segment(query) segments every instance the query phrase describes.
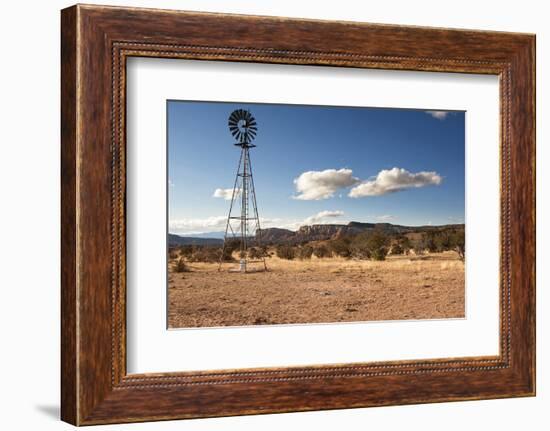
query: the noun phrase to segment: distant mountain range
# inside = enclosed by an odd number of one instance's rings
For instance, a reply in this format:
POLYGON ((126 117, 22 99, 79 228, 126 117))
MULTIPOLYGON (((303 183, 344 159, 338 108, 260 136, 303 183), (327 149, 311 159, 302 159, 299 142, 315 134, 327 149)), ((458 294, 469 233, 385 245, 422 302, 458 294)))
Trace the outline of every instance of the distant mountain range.
MULTIPOLYGON (((376 230, 388 234, 397 234, 418 233, 448 229, 464 229, 464 224, 453 224, 433 226, 429 225, 423 226, 410 226, 396 225, 389 223, 371 223, 351 222, 345 225, 343 224, 322 224, 302 226, 296 231, 279 228, 268 228, 262 229, 261 238, 263 244, 296 244, 314 241, 319 241, 335 239, 347 236, 354 236, 363 232, 376 230)), ((220 234, 216 232, 208 235, 198 235, 191 237, 181 236, 173 234, 168 235, 169 245, 199 245, 218 246, 223 244, 223 233, 218 237, 211 237, 220 234)))
POLYGON ((212 238, 195 236, 193 237, 180 236, 175 234, 168 233, 168 240, 169 246, 195 245, 217 246, 221 246, 223 243, 223 238, 212 238))
POLYGON ((214 232, 198 233, 190 235, 188 235, 189 237, 200 238, 210 238, 223 239, 225 234, 223 230, 218 232, 214 232))

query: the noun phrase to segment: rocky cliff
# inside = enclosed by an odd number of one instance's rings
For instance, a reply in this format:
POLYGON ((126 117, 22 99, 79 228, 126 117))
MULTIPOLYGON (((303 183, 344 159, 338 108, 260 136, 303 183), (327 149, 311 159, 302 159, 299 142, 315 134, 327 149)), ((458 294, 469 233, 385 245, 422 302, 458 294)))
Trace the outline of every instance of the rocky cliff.
POLYGON ((347 236, 353 236, 363 232, 376 230, 384 232, 386 234, 402 234, 410 232, 422 232, 454 227, 463 227, 464 225, 423 226, 408 226, 396 225, 389 223, 371 223, 351 222, 346 225, 334 224, 323 224, 302 226, 295 232, 290 230, 277 228, 270 228, 262 229, 262 243, 267 244, 277 244, 284 243, 295 244, 313 241, 318 241, 335 239, 347 236))

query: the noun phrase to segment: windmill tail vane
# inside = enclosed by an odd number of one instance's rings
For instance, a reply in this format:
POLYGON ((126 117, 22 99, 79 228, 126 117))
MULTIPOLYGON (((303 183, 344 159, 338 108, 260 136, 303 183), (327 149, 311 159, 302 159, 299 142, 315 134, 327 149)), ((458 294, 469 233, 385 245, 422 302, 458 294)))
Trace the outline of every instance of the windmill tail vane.
POLYGON ((244 272, 267 270, 267 265, 265 259, 265 253, 261 239, 261 229, 249 149, 257 146, 252 143, 257 134, 257 123, 249 110, 237 109, 229 115, 228 124, 230 133, 237 142, 233 145, 241 148, 240 155, 233 187, 231 201, 226 224, 223 247, 219 263, 218 270, 221 270, 224 263, 232 261, 232 253, 238 251, 238 267, 232 269, 233 271, 244 272))

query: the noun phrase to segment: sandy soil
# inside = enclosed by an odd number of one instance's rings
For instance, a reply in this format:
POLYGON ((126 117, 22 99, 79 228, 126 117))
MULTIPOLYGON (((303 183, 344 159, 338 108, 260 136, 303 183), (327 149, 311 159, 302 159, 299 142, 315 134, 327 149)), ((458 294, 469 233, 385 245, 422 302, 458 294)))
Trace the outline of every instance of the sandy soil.
POLYGON ((269 271, 243 274, 228 271, 233 265, 225 264, 222 271, 218 273, 216 264, 198 263, 190 264, 190 272, 178 273, 172 272, 173 260, 170 264, 168 297, 169 301, 169 324, 170 328, 340 322, 386 320, 448 318, 464 317, 465 302, 464 265, 453 252, 425 256, 421 258, 391 257, 383 262, 345 260, 336 258, 305 261, 287 261, 273 257, 268 260, 269 271))

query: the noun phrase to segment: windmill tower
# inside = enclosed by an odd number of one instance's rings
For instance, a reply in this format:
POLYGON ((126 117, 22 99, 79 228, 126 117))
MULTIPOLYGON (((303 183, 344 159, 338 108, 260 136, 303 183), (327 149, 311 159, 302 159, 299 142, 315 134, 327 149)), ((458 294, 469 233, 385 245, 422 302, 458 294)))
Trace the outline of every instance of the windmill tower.
POLYGON ((238 109, 231 113, 228 120, 228 126, 232 135, 237 141, 234 145, 240 148, 240 156, 231 199, 224 237, 224 241, 218 269, 221 270, 228 250, 233 252, 233 247, 238 243, 239 261, 239 266, 232 271, 246 272, 262 270, 267 270, 264 253, 261 248, 261 230, 249 150, 257 146, 252 143, 257 133, 257 122, 248 110, 238 109), (252 264, 259 264, 254 267, 252 264))

